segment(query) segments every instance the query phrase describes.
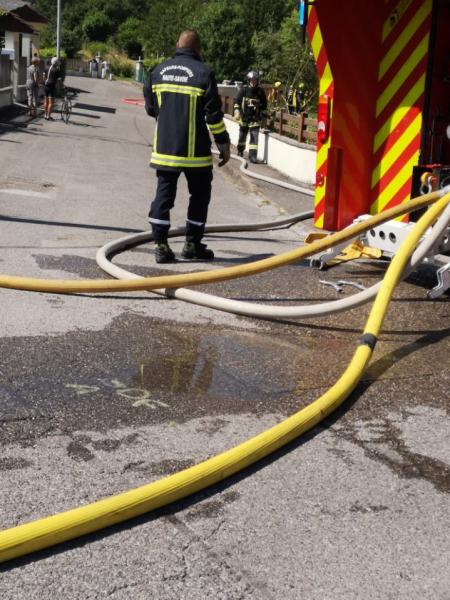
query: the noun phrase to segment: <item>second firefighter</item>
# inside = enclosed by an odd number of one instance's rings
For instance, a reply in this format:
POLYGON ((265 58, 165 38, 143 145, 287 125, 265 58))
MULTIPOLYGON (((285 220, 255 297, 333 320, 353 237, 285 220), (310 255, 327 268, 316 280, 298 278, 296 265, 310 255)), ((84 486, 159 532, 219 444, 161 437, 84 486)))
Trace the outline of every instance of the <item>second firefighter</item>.
POLYGON ((242 157, 245 149, 246 144, 247 134, 250 133, 249 151, 249 160, 252 164, 257 162, 258 141, 260 128, 267 115, 267 98, 264 90, 259 84, 259 74, 255 71, 250 71, 247 75, 248 85, 243 86, 237 95, 234 106, 234 117, 240 123, 238 146, 238 155, 242 157))

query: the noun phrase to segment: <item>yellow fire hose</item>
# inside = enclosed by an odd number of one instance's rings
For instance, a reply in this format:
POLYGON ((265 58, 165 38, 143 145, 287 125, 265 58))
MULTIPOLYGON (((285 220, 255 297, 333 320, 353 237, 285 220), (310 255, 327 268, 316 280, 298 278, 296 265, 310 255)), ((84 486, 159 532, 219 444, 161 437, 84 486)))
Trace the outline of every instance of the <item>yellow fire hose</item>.
POLYGON ((436 220, 450 201, 450 193, 448 193, 425 213, 408 236, 389 266, 371 311, 363 334, 354 355, 342 376, 328 391, 311 404, 275 426, 239 445, 199 464, 168 477, 104 500, 0 532, 0 563, 92 532, 126 520, 171 503, 218 482, 272 453, 314 426, 338 407, 356 387, 372 355, 382 323, 394 290, 410 257, 423 234, 436 220))
POLYGON ((149 290, 163 288, 185 287, 234 279, 256 274, 289 264, 327 249, 337 244, 348 240, 377 225, 402 215, 427 206, 443 196, 442 190, 430 193, 380 213, 314 243, 265 259, 246 264, 203 272, 194 273, 123 280, 53 280, 30 278, 6 275, 0 275, 0 287, 41 292, 64 293, 100 293, 126 291, 149 290))

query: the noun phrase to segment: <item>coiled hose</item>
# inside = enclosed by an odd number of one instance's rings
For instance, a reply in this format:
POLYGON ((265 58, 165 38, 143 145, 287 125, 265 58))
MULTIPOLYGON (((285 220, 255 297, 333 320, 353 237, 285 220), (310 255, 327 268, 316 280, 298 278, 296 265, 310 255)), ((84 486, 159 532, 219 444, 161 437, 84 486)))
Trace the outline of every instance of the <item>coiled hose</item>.
POLYGON ((345 371, 336 383, 318 399, 286 420, 239 445, 199 464, 165 478, 101 501, 0 532, 0 561, 5 561, 81 536, 137 516, 183 498, 236 473, 280 448, 314 426, 338 407, 356 387, 372 355, 392 294, 414 250, 424 233, 436 220, 450 202, 450 187, 446 195, 434 204, 421 218, 410 233, 393 259, 386 273, 354 355, 345 371))
MULTIPOLYGON (((379 282, 364 290, 344 298, 315 304, 282 307, 274 305, 259 304, 231 299, 184 288, 153 290, 154 293, 214 309, 250 317, 273 319, 306 318, 319 317, 345 311, 367 303, 374 298, 381 284, 379 282)), ((112 276, 121 279, 143 279, 138 275, 134 274, 112 263, 108 258, 111 254, 119 252, 130 246, 149 241, 153 239, 152 233, 131 235, 109 243, 98 250, 96 260, 99 267, 112 276)), ((450 207, 447 207, 429 233, 416 249, 403 273, 403 278, 413 271, 430 253, 442 239, 450 222, 450 207)), ((275 223, 282 225, 286 224, 287 219, 282 221, 241 226, 247 230, 273 227, 275 223)), ((291 216, 292 222, 297 222, 311 217, 313 211, 291 216)), ((185 227, 171 230, 170 236, 174 237, 185 234, 185 227)), ((236 225, 222 225, 220 231, 237 231, 236 225)), ((207 226, 205 232, 210 233, 218 231, 212 226, 207 226)))
POLYGON ((250 263, 205 272, 149 277, 138 279, 114 280, 54 280, 22 277, 7 275, 0 275, 0 287, 42 292, 63 293, 100 293, 126 291, 149 290, 197 285, 240 278, 260 273, 295 262, 351 239, 371 228, 401 215, 424 207, 438 200, 443 194, 443 189, 422 196, 373 216, 361 223, 355 224, 341 231, 308 245, 275 256, 250 263))

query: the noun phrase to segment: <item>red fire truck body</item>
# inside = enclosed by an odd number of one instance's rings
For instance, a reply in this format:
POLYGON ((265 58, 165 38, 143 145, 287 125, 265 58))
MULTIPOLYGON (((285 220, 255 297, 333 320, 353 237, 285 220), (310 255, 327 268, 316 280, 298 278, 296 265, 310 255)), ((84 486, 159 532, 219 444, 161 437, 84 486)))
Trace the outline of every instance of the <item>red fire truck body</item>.
POLYGON ((319 97, 315 208, 315 225, 328 230, 340 230, 361 214, 375 214, 418 195, 422 191, 450 185, 450 0, 316 0, 307 7, 308 21, 307 30, 317 65, 320 83, 319 97))

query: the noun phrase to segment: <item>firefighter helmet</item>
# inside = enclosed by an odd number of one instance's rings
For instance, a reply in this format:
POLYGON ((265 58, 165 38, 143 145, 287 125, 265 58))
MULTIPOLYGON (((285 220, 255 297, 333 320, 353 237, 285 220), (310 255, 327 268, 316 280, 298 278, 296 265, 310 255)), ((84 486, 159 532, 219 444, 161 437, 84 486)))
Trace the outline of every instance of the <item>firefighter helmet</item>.
POLYGON ((247 73, 247 79, 249 82, 254 79, 257 82, 259 82, 259 73, 256 71, 252 70, 247 73))

